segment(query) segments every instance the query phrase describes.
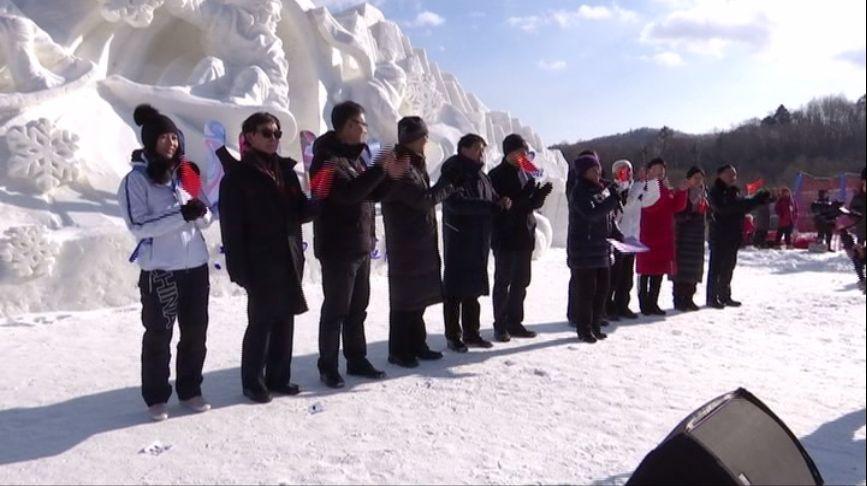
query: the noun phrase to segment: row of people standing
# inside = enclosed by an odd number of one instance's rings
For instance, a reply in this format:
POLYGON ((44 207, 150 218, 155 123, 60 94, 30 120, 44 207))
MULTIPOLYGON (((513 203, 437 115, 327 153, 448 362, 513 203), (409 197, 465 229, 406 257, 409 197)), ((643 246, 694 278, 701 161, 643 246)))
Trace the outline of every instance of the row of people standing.
POLYGON ((571 164, 567 193, 569 204, 569 220, 567 259, 571 274, 567 315, 582 341, 594 343, 607 337, 602 330, 609 320, 634 319, 638 316, 629 309, 629 297, 633 280, 633 261, 638 275, 640 310, 646 316, 663 316, 667 313, 659 308, 658 300, 664 276, 672 279, 675 308, 681 311, 698 311, 693 297, 704 275, 705 236, 710 216, 710 263, 707 286, 707 307, 720 309, 742 305, 731 296, 731 282, 736 264, 745 215, 755 207, 770 200, 770 192, 760 191, 754 198, 744 198, 736 185, 738 171, 731 165, 719 167, 713 187, 706 191, 704 171, 697 167, 691 168, 677 189, 671 188, 666 179, 666 162, 655 158, 642 169, 638 181, 634 181, 632 164, 625 160, 616 161, 612 167, 614 182, 601 179, 602 167, 596 152, 585 151, 571 164), (619 251, 612 248, 611 239, 630 244, 619 251))
MULTIPOLYGON (((375 202, 382 204, 389 272, 389 363, 412 369, 422 360, 440 360, 444 355, 427 347, 424 314, 426 307, 443 302, 449 348, 459 352, 493 346, 479 335, 479 297, 490 293, 487 272, 488 253, 493 246, 496 266, 494 289, 495 338, 499 341, 536 336, 523 326, 523 306, 529 281, 536 222, 532 212, 542 206, 552 189, 521 169, 519 161, 528 155, 529 145, 518 135, 510 135, 503 141, 504 160, 489 176, 484 173, 484 139, 469 134, 459 142, 459 153, 443 165, 440 179, 432 186, 424 154, 429 132, 422 118, 408 117, 398 122, 399 143, 372 164, 365 140, 367 131, 363 107, 350 101, 335 106, 331 116, 334 129, 315 141, 310 180, 330 171, 328 195, 310 199, 304 192, 295 170, 296 161, 277 155, 282 133, 279 119, 268 113, 256 113, 243 122, 241 160, 237 160, 223 147, 216 152, 226 172, 220 187, 219 212, 228 277, 246 290, 248 323, 242 343, 241 378, 244 395, 256 403, 268 403, 274 394, 296 395, 301 389, 290 380, 295 316, 308 310, 302 284, 305 261, 301 225, 314 221, 314 254, 321 261, 324 298, 320 315, 319 368, 322 383, 335 389, 345 385, 337 367, 341 336, 349 374, 377 380, 386 375, 368 360, 364 327, 370 295, 370 255, 375 246, 375 202), (443 283, 435 207, 444 201, 446 269, 443 283)), ((201 393, 208 315, 208 254, 202 231, 212 220, 206 196, 182 183, 184 168, 199 169, 184 158, 182 134, 170 119, 148 105, 138 106, 133 118, 142 129, 143 148, 133 153, 134 168, 122 181, 118 195, 127 225, 139 242, 136 259, 141 268, 142 318, 145 330, 142 348, 142 392, 152 420, 168 418, 170 343, 175 319, 180 323, 177 391, 183 405, 199 413, 211 408, 201 393)))

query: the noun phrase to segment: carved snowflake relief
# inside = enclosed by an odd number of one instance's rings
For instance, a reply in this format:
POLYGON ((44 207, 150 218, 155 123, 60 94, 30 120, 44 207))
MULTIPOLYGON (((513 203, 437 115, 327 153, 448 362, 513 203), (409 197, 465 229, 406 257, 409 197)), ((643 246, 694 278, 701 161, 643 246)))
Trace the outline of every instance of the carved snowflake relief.
POLYGON ((23 226, 8 229, 5 234, 5 238, 0 241, 0 263, 3 267, 4 273, 21 278, 39 277, 51 274, 59 249, 57 245, 46 238, 47 233, 44 226, 23 226))
POLYGON ((7 142, 11 156, 7 164, 7 173, 8 177, 43 194, 47 193, 62 185, 77 181, 80 175, 79 162, 75 156, 78 149, 78 136, 67 130, 58 129, 46 118, 28 122, 25 126, 12 127, 7 133, 7 142))

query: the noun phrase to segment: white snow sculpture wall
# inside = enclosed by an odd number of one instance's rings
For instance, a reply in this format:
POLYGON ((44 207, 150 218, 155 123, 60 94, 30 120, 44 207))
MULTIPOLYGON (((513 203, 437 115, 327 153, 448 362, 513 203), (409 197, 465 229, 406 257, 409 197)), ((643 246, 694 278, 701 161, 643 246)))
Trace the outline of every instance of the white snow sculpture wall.
MULTIPOLYGON (((539 136, 507 112, 492 112, 474 95, 465 91, 455 76, 442 71, 423 50, 415 48, 399 26, 370 4, 335 13, 301 0, 0 0, 0 212, 0 231, 11 231, 0 242, 0 313, 57 309, 79 309, 132 302, 136 296, 133 282, 128 289, 118 282, 134 281, 135 267, 126 261, 133 244, 123 228, 114 194, 121 178, 129 168, 129 154, 138 144, 138 130, 130 116, 135 105, 147 101, 174 118, 185 133, 188 153, 194 161, 204 161, 202 127, 207 120, 221 120, 229 130, 229 146, 235 149, 241 121, 255 111, 268 110, 278 115, 283 125, 282 153, 299 158, 298 130, 327 131, 332 106, 350 98, 366 106, 372 137, 387 145, 396 141, 396 122, 405 115, 423 115, 432 130, 428 154, 432 176, 437 177, 440 163, 454 152, 458 138, 469 131, 481 134, 490 144, 488 167, 499 162, 501 141, 510 133, 521 133, 537 152, 536 162, 557 188, 541 214, 537 256, 552 243, 565 243, 565 199, 560 197, 567 166, 560 153, 546 150, 539 136), (67 288, 82 270, 103 276, 89 279, 90 292, 85 299, 67 288), (28 279, 25 299, 25 289, 15 287, 22 277, 28 279)), ((317 279, 317 265, 310 251, 308 279, 317 279)), ((210 231, 209 244, 217 254, 219 231, 210 231)), ((224 293, 233 287, 221 284, 214 287, 224 293)), ((226 279, 216 270, 215 280, 226 279)))

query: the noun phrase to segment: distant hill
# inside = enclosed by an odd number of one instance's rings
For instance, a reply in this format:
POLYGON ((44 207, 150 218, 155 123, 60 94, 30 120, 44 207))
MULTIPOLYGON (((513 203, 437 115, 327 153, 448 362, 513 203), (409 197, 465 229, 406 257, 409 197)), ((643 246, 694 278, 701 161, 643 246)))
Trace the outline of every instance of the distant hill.
POLYGON ((799 170, 819 176, 828 176, 843 172, 860 172, 867 164, 867 131, 865 127, 865 96, 854 103, 839 95, 812 100, 804 107, 791 112, 782 105, 765 117, 751 119, 730 130, 700 135, 682 133, 668 127, 635 129, 625 133, 601 137, 572 144, 562 144, 551 147, 562 151, 567 160, 574 160, 581 151, 591 149, 599 152, 606 170, 616 159, 625 158, 638 165, 661 156, 668 162, 672 180, 678 179, 691 165, 699 165, 711 174, 720 164, 731 163, 738 167, 744 181, 762 177, 772 185, 790 184, 799 170))

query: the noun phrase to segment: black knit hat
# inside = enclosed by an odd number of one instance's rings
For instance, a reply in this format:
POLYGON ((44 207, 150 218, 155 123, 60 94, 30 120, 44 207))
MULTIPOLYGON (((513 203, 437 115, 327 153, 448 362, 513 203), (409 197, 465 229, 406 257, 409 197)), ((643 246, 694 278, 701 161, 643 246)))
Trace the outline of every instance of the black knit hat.
POLYGON ((703 169, 697 166, 692 166, 687 172, 687 178, 690 178, 699 173, 705 176, 706 174, 703 169))
POLYGON ((398 140, 399 144, 406 144, 414 142, 428 135, 429 133, 428 128, 423 119, 417 116, 410 116, 400 120, 398 124, 398 140))
POLYGON ((157 139, 162 135, 166 133, 176 133, 180 138, 180 132, 172 120, 148 104, 143 104, 136 107, 133 116, 135 123, 141 127, 141 140, 146 152, 154 153, 157 139))
POLYGON ((716 170, 717 175, 720 175, 724 172, 728 170, 735 170, 735 167, 731 164, 726 164, 721 166, 716 170))
POLYGON ((529 145, 521 135, 517 134, 511 134, 504 138, 503 143, 502 141, 503 154, 507 156, 513 152, 524 149, 529 151, 529 145))

